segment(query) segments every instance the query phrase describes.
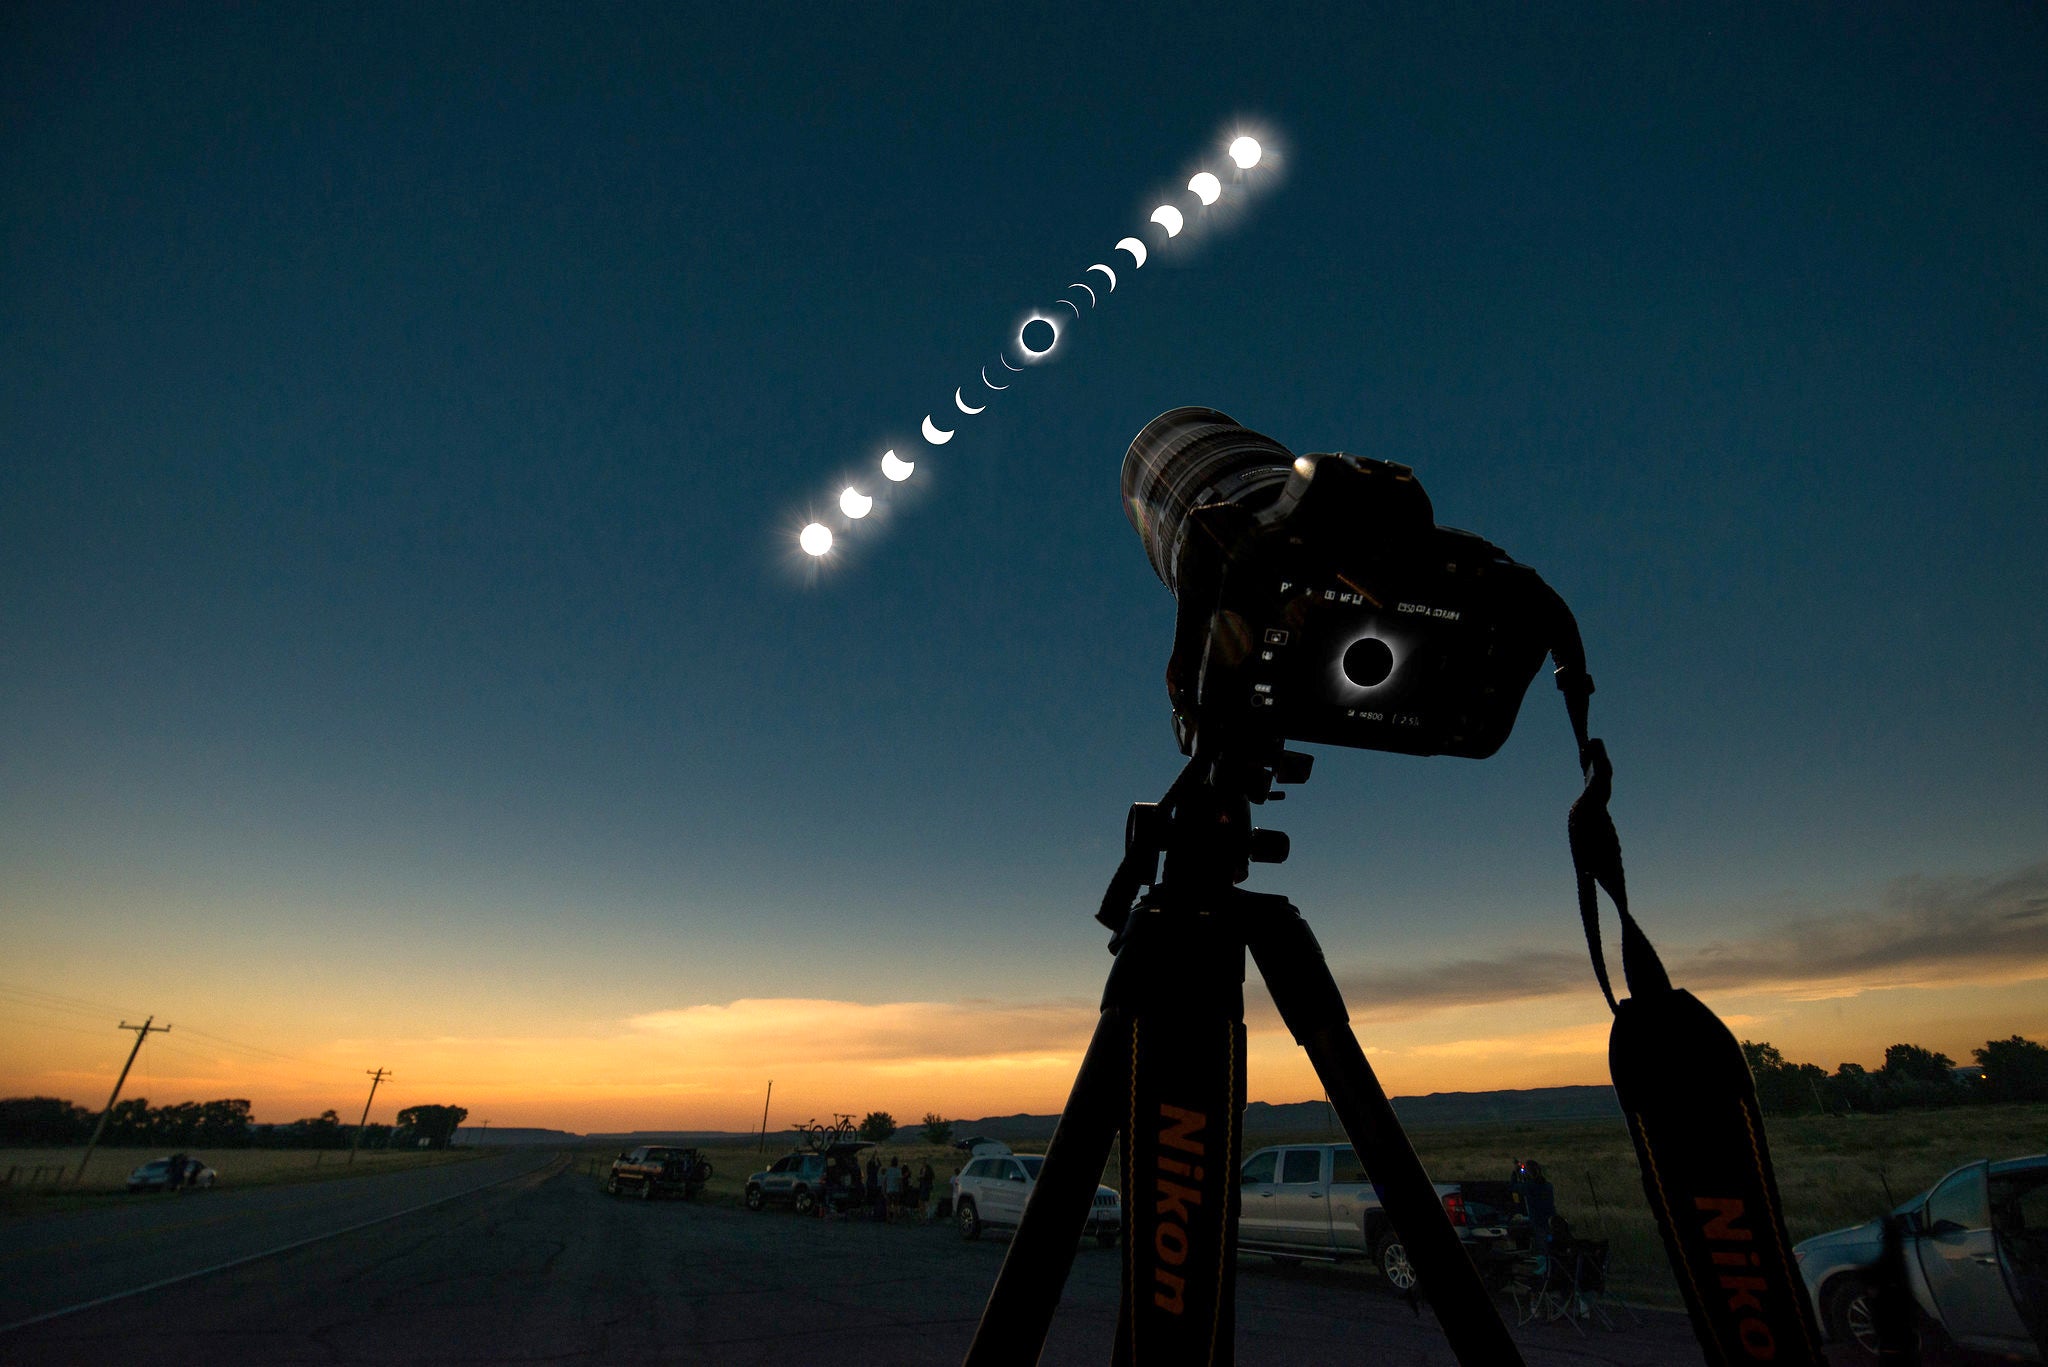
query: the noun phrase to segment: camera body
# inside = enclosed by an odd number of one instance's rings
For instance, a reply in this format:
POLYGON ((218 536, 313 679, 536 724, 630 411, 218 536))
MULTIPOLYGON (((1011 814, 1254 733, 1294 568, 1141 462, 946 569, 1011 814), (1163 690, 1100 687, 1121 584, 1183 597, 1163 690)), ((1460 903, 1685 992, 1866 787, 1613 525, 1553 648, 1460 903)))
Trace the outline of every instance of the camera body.
POLYGON ((1191 752, 1196 738, 1306 741, 1419 755, 1491 756, 1507 740, 1532 677, 1552 645, 1558 599, 1541 577, 1477 535, 1436 525, 1429 497, 1406 466, 1343 454, 1290 455, 1282 447, 1208 410, 1175 410, 1147 426, 1126 461, 1125 486, 1134 525, 1172 531, 1173 547, 1147 545, 1179 603, 1168 682, 1183 750, 1191 752), (1144 518, 1131 490, 1173 491, 1159 471, 1193 472, 1207 459, 1208 479, 1182 480, 1180 516, 1144 518), (1194 424, 1208 427, 1190 440, 1157 442, 1151 471, 1132 472, 1146 434, 1168 422, 1184 438, 1194 424), (1227 451, 1218 423, 1235 430, 1227 451))

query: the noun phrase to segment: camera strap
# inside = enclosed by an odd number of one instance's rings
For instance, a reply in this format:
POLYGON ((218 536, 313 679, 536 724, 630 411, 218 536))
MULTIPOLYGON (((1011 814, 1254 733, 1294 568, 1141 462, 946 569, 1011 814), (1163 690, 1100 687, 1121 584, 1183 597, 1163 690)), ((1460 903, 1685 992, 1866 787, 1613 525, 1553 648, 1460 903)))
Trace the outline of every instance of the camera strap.
POLYGON ((1581 919, 1595 976, 1614 1016, 1609 1043, 1611 1076, 1636 1148, 1643 1184, 1698 1339, 1712 1367, 1763 1362, 1818 1367, 1824 1362, 1810 1304, 1790 1246, 1752 1075, 1735 1037, 1712 1011, 1688 992, 1674 987, 1654 947, 1629 910, 1619 837, 1608 811, 1614 772, 1603 742, 1588 735, 1588 701, 1593 690, 1576 624, 1559 599, 1562 627, 1553 652, 1587 783, 1568 813, 1568 832, 1581 919), (1600 935, 1598 890, 1606 890, 1620 918, 1622 971, 1630 995, 1616 1000, 1600 935))

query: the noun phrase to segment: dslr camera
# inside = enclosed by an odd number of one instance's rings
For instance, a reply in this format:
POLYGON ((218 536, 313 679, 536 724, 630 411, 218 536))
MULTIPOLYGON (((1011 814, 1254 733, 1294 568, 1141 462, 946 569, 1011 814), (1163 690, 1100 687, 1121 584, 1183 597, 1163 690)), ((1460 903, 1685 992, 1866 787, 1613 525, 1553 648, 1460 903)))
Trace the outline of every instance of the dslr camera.
POLYGON ((1491 756, 1506 741, 1532 677, 1552 644, 1563 604, 1537 573, 1476 534, 1437 525, 1430 500, 1411 468, 1343 453, 1296 454, 1212 409, 1184 406, 1155 417, 1132 441, 1120 472, 1125 510, 1156 572, 1178 601, 1167 679, 1181 749, 1193 755, 1197 741, 1258 744, 1294 740, 1419 755, 1491 756))

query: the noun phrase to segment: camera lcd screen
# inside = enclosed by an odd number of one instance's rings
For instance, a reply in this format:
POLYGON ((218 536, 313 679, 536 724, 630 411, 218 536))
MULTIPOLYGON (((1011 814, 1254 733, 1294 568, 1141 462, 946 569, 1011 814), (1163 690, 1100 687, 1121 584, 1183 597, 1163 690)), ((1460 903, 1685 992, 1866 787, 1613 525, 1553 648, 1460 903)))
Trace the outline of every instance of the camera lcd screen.
POLYGON ((1228 655, 1236 657, 1221 683, 1256 724, 1296 740, 1415 754, 1492 755, 1505 740, 1544 650, 1479 582, 1447 575, 1396 593, 1348 576, 1300 580, 1273 578, 1268 603, 1243 616, 1228 655))

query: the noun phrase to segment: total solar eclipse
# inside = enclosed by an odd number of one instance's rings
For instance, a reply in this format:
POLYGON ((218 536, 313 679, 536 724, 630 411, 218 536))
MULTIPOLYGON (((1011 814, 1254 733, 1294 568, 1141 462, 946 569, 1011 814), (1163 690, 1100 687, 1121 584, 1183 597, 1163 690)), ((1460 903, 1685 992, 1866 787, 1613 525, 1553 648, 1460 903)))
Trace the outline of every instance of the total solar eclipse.
POLYGON ((1395 659, 1391 649, 1382 639, 1368 636, 1359 639, 1346 649, 1341 662, 1343 673, 1352 683, 1362 688, 1372 688, 1382 683, 1392 674, 1395 659))
POLYGON ((1032 317, 1019 329, 1018 346, 1031 358, 1041 358, 1051 353, 1059 338, 1058 327, 1054 321, 1045 317, 1032 317))

